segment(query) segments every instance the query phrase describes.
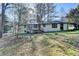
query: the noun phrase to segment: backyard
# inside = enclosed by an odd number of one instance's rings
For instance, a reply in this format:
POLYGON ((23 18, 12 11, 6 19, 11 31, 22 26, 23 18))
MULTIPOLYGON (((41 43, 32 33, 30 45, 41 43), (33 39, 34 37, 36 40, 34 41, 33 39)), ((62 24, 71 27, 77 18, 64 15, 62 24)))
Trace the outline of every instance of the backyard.
POLYGON ((39 55, 44 56, 79 56, 79 52, 78 54, 79 50, 79 30, 75 30, 77 31, 72 31, 60 32, 46 33, 39 34, 35 34, 31 36, 31 41, 30 39, 27 35, 23 35, 22 38, 16 39, 16 37, 14 36, 8 36, 7 38, 7 36, 0 39, 0 55, 19 55, 24 56, 28 55, 29 56, 34 56, 32 55, 37 56, 41 56, 39 55))

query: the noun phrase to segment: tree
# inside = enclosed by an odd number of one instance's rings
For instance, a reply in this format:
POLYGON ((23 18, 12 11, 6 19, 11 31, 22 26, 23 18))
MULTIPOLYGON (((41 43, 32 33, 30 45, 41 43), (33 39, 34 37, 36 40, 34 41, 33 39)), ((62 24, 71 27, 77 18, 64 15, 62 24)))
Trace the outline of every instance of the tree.
POLYGON ((53 14, 51 13, 55 13, 55 8, 56 6, 52 3, 47 3, 47 15, 48 13, 47 19, 48 17, 47 21, 50 22, 52 21, 53 14), (52 16, 51 17, 51 15, 52 15, 52 16))
POLYGON ((37 19, 39 31, 41 30, 40 27, 41 27, 40 24, 42 23, 42 19, 44 11, 43 13, 42 10, 43 12, 42 5, 44 4, 41 3, 37 3, 39 4, 36 4, 37 15, 37 19))
POLYGON ((25 23, 26 21, 22 18, 24 18, 23 14, 24 16, 27 12, 27 6, 26 8, 24 4, 19 3, 17 4, 13 4, 16 10, 14 11, 17 16, 18 22, 17 35, 16 34, 17 38, 18 38, 18 37, 20 26, 24 24, 22 21, 24 20, 25 23))
POLYGON ((1 15, 2 17, 0 21, 0 38, 1 38, 3 33, 5 32, 5 27, 4 29, 5 23, 5 14, 6 10, 8 7, 9 3, 2 3, 2 14, 1 15))
POLYGON ((75 29, 78 29, 79 27, 79 5, 75 8, 70 10, 70 11, 67 15, 67 17, 69 21, 70 22, 74 22, 75 24, 74 23, 75 29))
POLYGON ((47 16, 47 21, 47 22, 51 22, 52 20, 53 14, 51 14, 55 12, 55 8, 56 6, 52 3, 38 3, 37 5, 36 3, 37 15, 37 21, 39 25, 38 24, 39 28, 40 31, 40 23, 46 22, 45 21, 46 19, 42 20, 42 19, 46 17, 44 16, 47 16))

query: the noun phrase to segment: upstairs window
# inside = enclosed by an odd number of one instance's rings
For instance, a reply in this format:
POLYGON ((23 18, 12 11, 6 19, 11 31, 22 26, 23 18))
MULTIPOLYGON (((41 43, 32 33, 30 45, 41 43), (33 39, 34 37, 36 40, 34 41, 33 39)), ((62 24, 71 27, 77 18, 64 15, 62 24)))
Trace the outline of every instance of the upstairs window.
POLYGON ((53 23, 55 24, 52 24, 52 28, 57 28, 57 24, 53 23))

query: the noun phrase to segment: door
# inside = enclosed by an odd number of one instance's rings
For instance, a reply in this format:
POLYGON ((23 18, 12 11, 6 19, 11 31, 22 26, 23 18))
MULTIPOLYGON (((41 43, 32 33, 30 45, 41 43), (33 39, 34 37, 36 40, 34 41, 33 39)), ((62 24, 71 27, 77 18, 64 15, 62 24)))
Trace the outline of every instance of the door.
POLYGON ((60 24, 60 28, 62 32, 63 29, 63 24, 60 24))

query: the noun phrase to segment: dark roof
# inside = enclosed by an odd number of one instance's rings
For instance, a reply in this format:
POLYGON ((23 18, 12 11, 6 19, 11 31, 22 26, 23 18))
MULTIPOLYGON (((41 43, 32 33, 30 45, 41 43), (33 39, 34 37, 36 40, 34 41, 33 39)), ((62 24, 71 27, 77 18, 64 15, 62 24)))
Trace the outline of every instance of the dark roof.
POLYGON ((61 20, 55 20, 51 22, 41 23, 42 24, 54 24, 52 23, 61 24, 74 24, 76 23, 65 22, 61 20))
POLYGON ((52 23, 61 24, 77 24, 73 22, 65 22, 61 20, 55 20, 51 22, 41 23, 44 24, 54 24, 52 23))
MULTIPOLYGON (((52 24, 75 24, 77 23, 73 23, 65 22, 53 22, 49 23, 40 23, 40 25, 47 24, 45 25, 52 24)), ((35 25, 33 24, 28 24, 29 25, 35 25)), ((19 26, 24 26, 22 24, 19 26)), ((37 25, 38 25, 38 24, 37 23, 37 25)), ((26 25, 27 25, 27 24, 26 24, 26 25)))

